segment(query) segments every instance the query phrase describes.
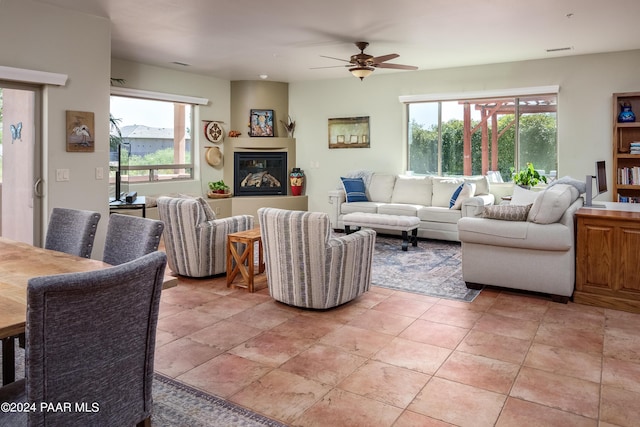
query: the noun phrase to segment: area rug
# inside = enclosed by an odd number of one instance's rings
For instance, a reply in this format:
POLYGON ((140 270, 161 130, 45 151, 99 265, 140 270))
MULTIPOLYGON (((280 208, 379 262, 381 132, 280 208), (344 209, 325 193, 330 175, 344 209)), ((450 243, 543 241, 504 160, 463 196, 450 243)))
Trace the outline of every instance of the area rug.
POLYGON ((285 425, 227 401, 221 398, 208 394, 172 379, 156 373, 154 378, 153 387, 154 409, 153 407, 152 423, 153 427, 173 427, 177 426, 204 427, 220 426, 229 427, 255 427, 262 426, 279 427, 285 425))
MULTIPOLYGON (((152 427, 215 427, 219 426, 230 427, 285 427, 286 425, 256 413, 218 397, 201 391, 155 372, 152 392, 153 398, 152 427)), ((24 378, 24 350, 16 347, 16 378, 24 378)), ((0 351, 0 365, 2 360, 0 351)), ((2 375, 0 371, 0 385, 2 375)))
POLYGON ((409 244, 408 251, 402 251, 401 247, 402 239, 398 236, 392 236, 377 234, 376 239, 372 271, 372 284, 376 286, 442 298, 469 302, 473 301, 480 291, 468 289, 462 279, 461 260, 461 247, 459 242, 442 241, 427 239, 419 239, 417 248, 409 244))

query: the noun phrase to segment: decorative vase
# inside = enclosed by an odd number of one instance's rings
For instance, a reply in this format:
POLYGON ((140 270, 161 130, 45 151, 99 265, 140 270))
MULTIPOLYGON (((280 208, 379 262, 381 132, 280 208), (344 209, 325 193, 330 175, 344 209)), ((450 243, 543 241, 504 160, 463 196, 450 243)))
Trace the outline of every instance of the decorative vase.
POLYGON ((302 195, 302 193, 305 181, 305 176, 303 172, 300 168, 293 168, 289 176, 292 196, 298 196, 302 195))
POLYGON ((618 116, 618 122, 624 123, 631 122, 635 122, 636 118, 636 117, 632 109, 631 105, 630 105, 626 103, 621 105, 622 109, 618 116))

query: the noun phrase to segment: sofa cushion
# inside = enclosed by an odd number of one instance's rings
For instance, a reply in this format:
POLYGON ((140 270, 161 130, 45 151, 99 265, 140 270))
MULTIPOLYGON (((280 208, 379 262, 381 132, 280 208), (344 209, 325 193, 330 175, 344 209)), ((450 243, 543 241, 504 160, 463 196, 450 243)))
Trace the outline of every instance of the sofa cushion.
POLYGON ((463 202, 468 199, 474 196, 476 188, 475 183, 469 183, 465 182, 458 187, 452 196, 450 203, 450 209, 455 209, 460 210, 463 202))
POLYGON ((483 212, 483 218, 511 221, 526 221, 530 210, 533 204, 527 205, 495 205, 485 206, 483 212))
POLYGON ((379 206, 378 211, 379 214, 397 215, 406 216, 416 216, 417 212, 423 206, 421 205, 406 204, 404 203, 400 204, 390 203, 379 206))
POLYGON ((475 184, 476 187, 475 194, 476 195, 490 194, 490 188, 488 178, 485 176, 475 176, 471 177, 465 177, 464 180, 466 182, 475 184))
POLYGON ((401 203, 416 204, 426 206, 431 205, 432 189, 432 182, 431 177, 427 176, 421 177, 399 177, 395 180, 395 184, 393 189, 391 201, 393 203, 401 203))
POLYGON ((449 223, 456 224, 457 222, 462 216, 461 210, 454 210, 446 208, 440 207, 424 207, 417 210, 417 215, 422 222, 441 223, 449 223))
POLYGON ((519 248, 549 251, 567 251, 573 246, 573 232, 566 226, 560 223, 542 225, 526 221, 503 221, 491 219, 472 217, 464 217, 458 223, 459 239, 465 243, 473 243, 514 248, 519 248))
POLYGON ((558 184, 543 191, 535 200, 528 216, 528 221, 540 224, 549 224, 558 222, 564 213, 569 207, 574 200, 573 196, 578 190, 571 186, 566 184, 558 184))
POLYGON ((464 181, 461 179, 446 177, 432 177, 433 187, 433 193, 431 205, 438 207, 444 207, 448 208, 450 200, 454 192, 464 181))
POLYGON ((371 177, 369 185, 367 189, 369 200, 379 202, 389 203, 392 199, 392 193, 394 189, 394 184, 396 180, 396 175, 374 173, 371 177))
POLYGON ((525 206, 533 203, 536 199, 542 192, 525 189, 517 185, 513 186, 513 192, 511 198, 510 205, 516 205, 525 206))
POLYGON ((346 194, 346 199, 348 203, 355 202, 361 202, 368 201, 365 191, 366 191, 363 179, 361 178, 350 178, 340 177, 346 194))
POLYGON ((384 205, 383 203, 373 202, 353 202, 351 203, 343 203, 341 206, 341 213, 346 214, 355 212, 376 213, 378 212, 378 208, 382 205, 384 205))

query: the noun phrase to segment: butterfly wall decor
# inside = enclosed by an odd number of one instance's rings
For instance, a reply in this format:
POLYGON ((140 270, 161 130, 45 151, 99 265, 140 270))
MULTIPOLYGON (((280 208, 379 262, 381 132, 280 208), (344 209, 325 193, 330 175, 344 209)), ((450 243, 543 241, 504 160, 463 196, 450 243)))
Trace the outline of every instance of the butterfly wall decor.
POLYGON ((12 139, 12 144, 18 138, 21 142, 22 140, 21 138, 22 122, 20 122, 16 125, 12 124, 11 123, 10 128, 12 139))

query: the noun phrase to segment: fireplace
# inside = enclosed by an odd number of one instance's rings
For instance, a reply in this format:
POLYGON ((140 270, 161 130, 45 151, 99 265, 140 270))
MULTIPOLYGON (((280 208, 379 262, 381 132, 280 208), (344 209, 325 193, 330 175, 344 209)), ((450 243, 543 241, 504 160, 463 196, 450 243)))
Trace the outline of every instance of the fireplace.
POLYGON ((234 152, 234 196, 240 196, 273 195, 287 195, 287 152, 234 152))

